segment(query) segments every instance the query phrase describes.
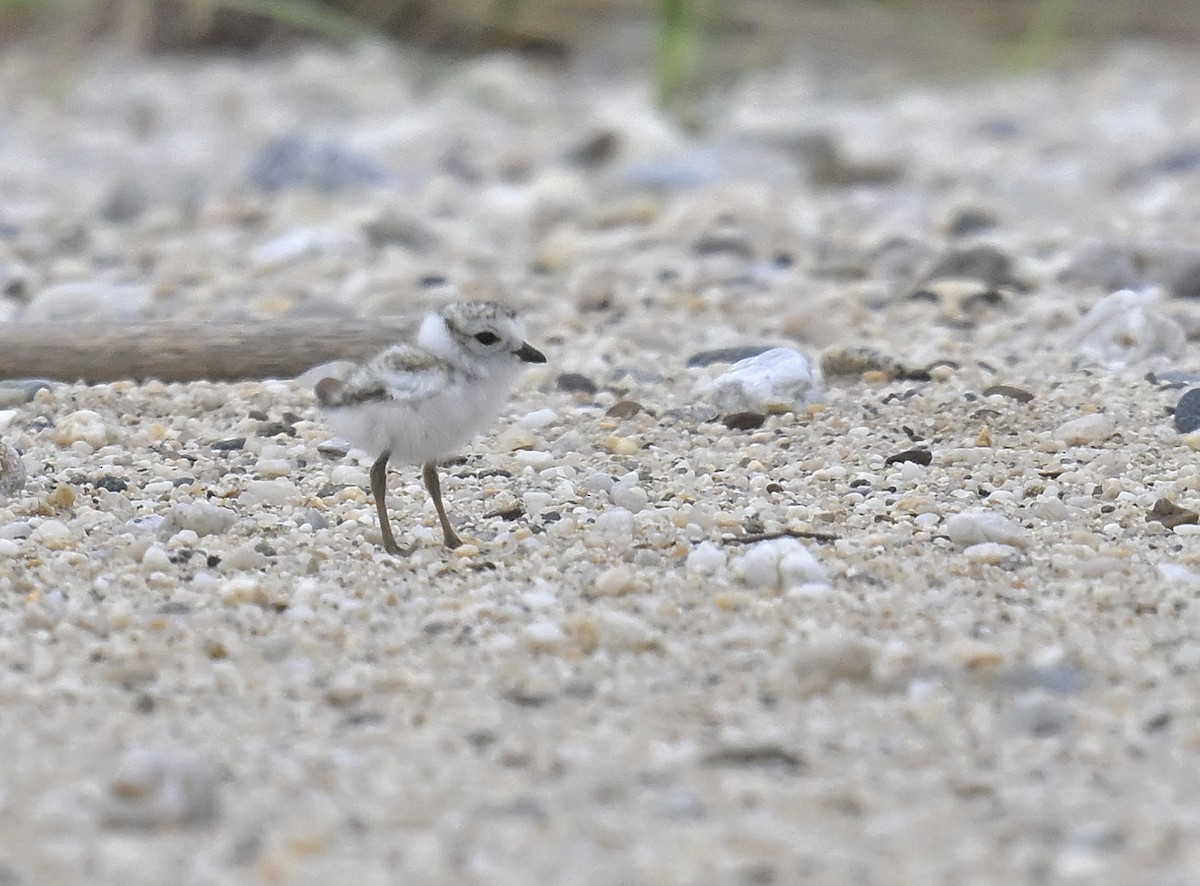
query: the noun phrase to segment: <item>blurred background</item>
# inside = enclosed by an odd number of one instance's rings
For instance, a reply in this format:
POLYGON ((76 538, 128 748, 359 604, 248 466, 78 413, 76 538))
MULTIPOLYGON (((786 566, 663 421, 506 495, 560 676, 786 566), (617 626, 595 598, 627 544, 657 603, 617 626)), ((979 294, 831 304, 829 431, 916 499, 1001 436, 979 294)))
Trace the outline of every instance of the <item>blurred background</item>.
POLYGON ((1026 68, 1054 62, 1119 38, 1140 37, 1193 45, 1200 42, 1200 3, 1195 0, 757 0, 0 0, 0 38, 35 36, 66 50, 81 50, 101 40, 148 52, 271 51, 309 37, 339 42, 373 33, 436 52, 459 55, 506 48, 540 58, 654 75, 661 98, 666 104, 721 84, 728 78, 802 54, 808 63, 841 75, 884 64, 901 65, 907 73, 955 73, 992 65, 1026 68))

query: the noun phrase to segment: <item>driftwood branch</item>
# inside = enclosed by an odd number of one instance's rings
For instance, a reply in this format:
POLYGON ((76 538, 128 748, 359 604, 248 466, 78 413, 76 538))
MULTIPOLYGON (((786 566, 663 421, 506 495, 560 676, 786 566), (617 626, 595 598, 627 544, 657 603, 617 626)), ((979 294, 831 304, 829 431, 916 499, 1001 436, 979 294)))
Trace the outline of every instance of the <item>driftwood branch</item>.
POLYGON ((271 378, 292 378, 326 361, 365 359, 400 338, 412 323, 401 319, 304 318, 262 322, 155 321, 113 325, 81 322, 31 323, 0 323, 0 379, 33 377, 94 383, 128 379, 138 380, 187 381, 203 379, 219 381, 271 378))

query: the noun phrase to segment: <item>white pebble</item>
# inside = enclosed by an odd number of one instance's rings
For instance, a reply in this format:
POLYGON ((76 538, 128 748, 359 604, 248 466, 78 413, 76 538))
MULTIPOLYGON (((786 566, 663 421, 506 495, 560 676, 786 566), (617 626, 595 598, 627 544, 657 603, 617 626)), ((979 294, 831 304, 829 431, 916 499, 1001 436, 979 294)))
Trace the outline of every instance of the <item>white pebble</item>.
POLYGON ((999 513, 980 510, 972 510, 953 515, 946 521, 945 530, 952 542, 963 547, 989 542, 1024 547, 1030 542, 1026 530, 999 513))
POLYGON ((983 542, 967 546, 962 553, 971 561, 992 564, 998 564, 1011 558, 1019 553, 1018 549, 1011 545, 992 542, 983 542))
POLYGON ((726 567, 726 554, 721 548, 709 541, 705 541, 693 548, 688 554, 686 561, 686 569, 689 574, 710 577, 716 575, 726 567))
POLYGON ((628 593, 634 589, 634 579, 632 571, 624 564, 611 567, 600 574, 597 578, 593 587, 596 594, 603 596, 620 596, 628 593))
POLYGON ((557 418, 557 414, 553 409, 545 408, 528 413, 519 420, 519 425, 524 428, 532 430, 540 429, 548 426, 554 423, 557 418))
POLYGON ((359 466, 347 464, 338 464, 329 473, 329 483, 340 486, 356 486, 369 489, 370 482, 368 472, 359 466))
POLYGON ((146 571, 152 572, 156 571, 163 572, 170 569, 171 564, 168 552, 161 545, 155 544, 149 547, 142 555, 141 564, 146 571))
POLYGON ((566 639, 564 632, 556 623, 549 621, 537 621, 527 624, 522 632, 525 642, 533 649, 539 651, 548 651, 560 646, 566 639))
POLYGON ((649 498, 644 489, 633 483, 620 482, 612 487, 610 494, 611 500, 615 505, 636 514, 646 508, 649 498))
POLYGON ((234 526, 237 516, 233 510, 204 501, 182 502, 173 504, 162 523, 162 531, 167 537, 187 530, 199 537, 225 533, 234 526))
POLYGON ((757 543, 751 546, 744 555, 735 559, 732 565, 735 573, 739 575, 751 586, 768 589, 789 590, 809 585, 825 586, 829 584, 826 572, 814 555, 798 540, 791 538, 782 538, 757 543))
POLYGON ((240 500, 249 505, 265 505, 271 507, 277 507, 299 500, 299 491, 292 481, 280 478, 272 480, 254 480, 248 481, 245 489, 240 496, 240 500))
POLYGON ((127 752, 120 762, 104 797, 100 813, 102 823, 108 826, 141 827, 164 827, 206 823, 216 817, 218 776, 216 769, 192 752, 171 748, 135 747, 127 752))
POLYGON ((726 413, 745 411, 766 412, 798 411, 818 397, 819 391, 808 360, 800 352, 786 348, 774 348, 754 357, 739 361, 715 379, 711 386, 711 400, 717 409, 726 413))
POLYGON ((71 537, 71 529, 64 521, 49 519, 40 523, 32 533, 35 539, 42 542, 63 541, 71 537))
POLYGON ((596 519, 595 526, 600 533, 613 540, 624 540, 632 538, 635 526, 633 514, 625 508, 615 507, 601 513, 596 519))
POLYGON ((1113 435, 1117 429, 1111 417, 1104 413, 1091 413, 1068 421, 1058 427, 1055 433, 1057 439, 1069 445, 1085 445, 1103 440, 1113 435))
POLYGON ((522 494, 522 502, 527 514, 532 518, 536 518, 549 507, 553 500, 552 496, 548 493, 536 491, 530 491, 522 494))
POLYGON ((54 435, 54 442, 61 446, 69 446, 80 441, 85 442, 95 449, 102 447, 113 440, 113 436, 100 415, 94 411, 85 409, 73 412, 63 417, 56 425, 54 435))

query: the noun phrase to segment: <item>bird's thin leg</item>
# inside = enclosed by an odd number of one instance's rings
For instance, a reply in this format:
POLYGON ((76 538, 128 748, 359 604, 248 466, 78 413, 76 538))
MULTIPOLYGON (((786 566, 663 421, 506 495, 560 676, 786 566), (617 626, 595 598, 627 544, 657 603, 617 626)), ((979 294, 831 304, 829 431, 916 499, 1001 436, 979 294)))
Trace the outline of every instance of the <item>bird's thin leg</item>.
POLYGON ((440 485, 435 462, 428 462, 423 465, 422 475, 425 485, 434 502, 444 535, 445 545, 450 548, 456 548, 462 544, 461 540, 455 532, 447 516, 442 499, 440 485))
POLYGON ((390 455, 390 451, 384 451, 373 464, 370 470, 371 487, 378 513, 379 524, 385 550, 390 554, 401 555, 408 553, 397 545, 391 528, 386 505, 387 466, 390 455))

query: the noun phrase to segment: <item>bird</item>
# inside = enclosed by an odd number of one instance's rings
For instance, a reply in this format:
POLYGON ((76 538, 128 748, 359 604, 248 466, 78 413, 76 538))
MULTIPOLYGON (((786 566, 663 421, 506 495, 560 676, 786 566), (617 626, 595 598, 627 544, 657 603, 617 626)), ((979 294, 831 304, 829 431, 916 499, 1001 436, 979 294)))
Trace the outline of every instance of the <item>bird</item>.
POLYGON ((423 482, 434 503, 447 549, 463 544, 449 519, 442 498, 436 462, 456 452, 497 418, 517 377, 527 365, 546 363, 545 355, 526 341, 524 326, 513 309, 494 301, 457 301, 425 316, 410 341, 399 341, 351 370, 344 378, 324 377, 313 388, 333 432, 375 458, 370 470, 371 490, 375 500, 384 550, 393 555, 409 555, 413 549, 402 549, 395 540, 386 506, 387 472, 389 461, 421 466, 423 482))

